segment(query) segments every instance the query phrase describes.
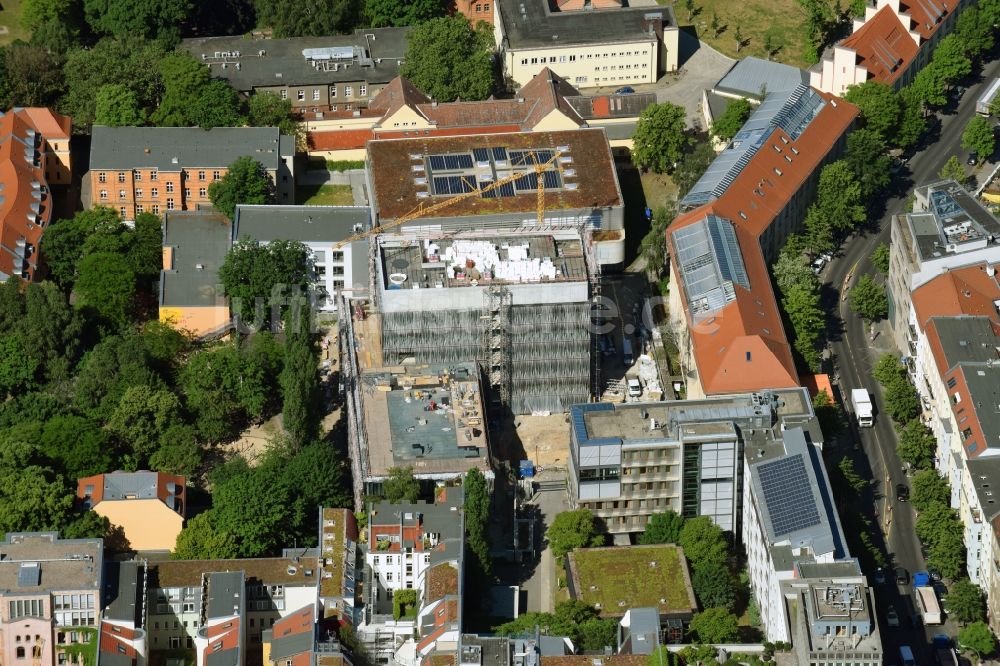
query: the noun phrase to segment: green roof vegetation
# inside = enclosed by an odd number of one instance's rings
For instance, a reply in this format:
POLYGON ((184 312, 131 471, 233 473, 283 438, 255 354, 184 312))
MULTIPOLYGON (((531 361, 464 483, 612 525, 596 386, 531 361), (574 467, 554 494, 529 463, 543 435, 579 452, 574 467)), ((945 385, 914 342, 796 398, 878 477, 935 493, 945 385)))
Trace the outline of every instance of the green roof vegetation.
POLYGON ((592 605, 600 604, 599 609, 603 615, 619 615, 629 608, 657 607, 660 613, 673 613, 693 610, 696 606, 682 549, 673 545, 644 546, 577 549, 570 554, 570 566, 578 599, 592 605))

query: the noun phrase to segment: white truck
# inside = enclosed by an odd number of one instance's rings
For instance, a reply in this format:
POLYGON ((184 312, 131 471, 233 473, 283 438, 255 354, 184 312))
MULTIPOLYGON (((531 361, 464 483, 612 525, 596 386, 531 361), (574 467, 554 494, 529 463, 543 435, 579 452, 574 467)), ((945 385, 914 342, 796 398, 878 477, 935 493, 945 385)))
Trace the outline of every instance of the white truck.
POLYGON ((941 624, 943 620, 940 606, 934 588, 930 586, 923 586, 914 588, 918 609, 923 619, 924 625, 934 625, 941 624))
POLYGON ((869 427, 873 426, 873 409, 870 395, 867 389, 853 389, 851 392, 851 398, 853 410, 859 427, 869 427))
POLYGON ((992 80, 976 103, 976 113, 982 116, 987 116, 991 115, 991 106, 1000 91, 1000 78, 992 80))

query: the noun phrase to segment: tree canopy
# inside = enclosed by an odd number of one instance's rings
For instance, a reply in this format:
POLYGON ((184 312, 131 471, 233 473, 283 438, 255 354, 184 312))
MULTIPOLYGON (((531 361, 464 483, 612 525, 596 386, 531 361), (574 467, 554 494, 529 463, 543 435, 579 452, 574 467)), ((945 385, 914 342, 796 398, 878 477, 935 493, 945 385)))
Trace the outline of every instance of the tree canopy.
POLYGON ((986 620, 986 607, 982 591, 966 577, 954 583, 945 598, 949 616, 963 624, 986 620))
POLYGON ((996 145, 995 130, 993 123, 989 119, 976 115, 968 122, 963 132, 961 142, 962 147, 975 153, 979 163, 990 158, 995 150, 996 145))
POLYGON ((958 643, 961 649, 974 651, 978 655, 983 656, 991 654, 996 648, 997 644, 996 639, 991 630, 988 624, 981 620, 972 623, 960 630, 958 634, 958 643))
POLYGON ((467 100, 480 100, 488 98, 495 88, 494 61, 492 31, 474 29, 462 15, 434 18, 415 26, 409 33, 407 50, 400 72, 418 88, 437 101, 448 102, 458 99, 467 100))
POLYGON ((740 98, 730 102, 723 113, 720 116, 711 126, 711 134, 722 141, 730 141, 742 127, 752 112, 753 108, 749 101, 745 98, 740 98))
POLYGON ((605 539, 604 535, 598 531, 597 523, 593 514, 587 509, 580 509, 572 511, 565 511, 558 514, 548 528, 546 535, 552 554, 558 560, 575 548, 595 547, 604 545, 605 539))
POLYGON ((638 539, 639 543, 644 545, 655 544, 677 544, 686 519, 672 510, 668 510, 652 514, 643 532, 638 539))
POLYGON ((910 483, 911 490, 910 499, 911 504, 919 511, 923 511, 935 503, 947 505, 950 500, 950 488, 947 481, 943 478, 933 469, 923 469, 914 475, 910 483))
POLYGON ((725 564, 728 558, 728 543, 722 530, 707 516, 700 516, 686 520, 679 536, 678 543, 684 550, 685 555, 694 569, 704 568, 713 568, 717 570, 725 564))
POLYGON ((651 170, 657 173, 670 173, 674 171, 675 166, 682 158, 689 144, 689 139, 686 133, 686 113, 683 107, 668 102, 649 106, 641 112, 633 138, 633 161, 638 167, 651 170))
POLYGON ((260 330, 271 324, 272 308, 281 304, 287 291, 301 288, 308 283, 309 269, 308 249, 298 241, 273 241, 267 244, 260 244, 250 238, 241 238, 234 243, 219 271, 219 278, 233 310, 243 323, 252 324, 260 330))
POLYGON ((414 478, 412 467, 394 467, 389 470, 387 478, 383 482, 383 491, 385 499, 390 503, 412 503, 418 501, 420 497, 420 482, 414 478))
POLYGON ((689 626, 689 633, 699 642, 708 644, 727 643, 735 642, 738 637, 738 619, 723 607, 717 607, 708 609, 695 614, 689 626))
POLYGON ((364 11, 372 27, 410 26, 445 15, 445 6, 442 0, 408 0, 404 2, 397 0, 365 0, 364 11))
POLYGON ((362 0, 285 0, 279 4, 269 0, 254 0, 258 25, 271 27, 275 38, 306 36, 324 36, 345 33, 358 24, 362 9, 362 0))
POLYGON ((884 140, 889 141, 894 137, 900 121, 901 111, 900 100, 890 85, 871 79, 862 83, 849 86, 844 96, 846 100, 858 106, 866 128, 876 133, 884 140))
POLYGON ((849 296, 852 310, 867 322, 874 322, 886 317, 888 310, 888 300, 884 286, 876 283, 869 275, 865 274, 851 287, 849 296))
POLYGON ((158 38, 168 43, 175 43, 179 41, 181 23, 187 19, 192 7, 192 0, 84 0, 83 4, 88 24, 97 32, 120 37, 127 36, 140 36, 146 38, 158 38))
POLYGON ((230 166, 227 172, 221 179, 213 181, 208 187, 208 195, 214 206, 227 217, 233 218, 237 205, 260 205, 274 203, 276 199, 276 188, 265 168, 259 161, 248 155, 236 159, 230 166))
POLYGON ((917 417, 907 422, 899 431, 899 440, 897 446, 897 451, 901 459, 918 469, 932 469, 938 443, 934 435, 917 417))

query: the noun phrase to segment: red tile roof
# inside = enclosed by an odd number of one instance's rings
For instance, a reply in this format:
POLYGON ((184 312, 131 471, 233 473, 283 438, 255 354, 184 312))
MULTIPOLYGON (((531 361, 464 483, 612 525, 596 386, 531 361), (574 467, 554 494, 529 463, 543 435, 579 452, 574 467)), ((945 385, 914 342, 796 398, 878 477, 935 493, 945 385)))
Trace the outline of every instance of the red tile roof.
POLYGON ((855 51, 858 57, 858 64, 867 69, 873 79, 888 84, 895 82, 905 71, 910 62, 916 57, 919 47, 890 6, 885 5, 876 14, 850 36, 842 41, 840 45, 855 51))
POLYGON ((1000 315, 993 303, 1000 299, 1000 282, 997 278, 1000 273, 1000 262, 993 265, 994 276, 987 275, 985 263, 952 270, 938 276, 922 285, 912 292, 911 299, 919 328, 923 330, 931 317, 969 315, 990 317, 995 323, 1000 324, 1000 315))
POLYGON ((311 634, 313 630, 313 622, 314 606, 310 604, 281 619, 277 620, 272 627, 272 639, 276 639, 292 635, 305 634, 311 634))
MULTIPOLYGON (((186 477, 177 475, 172 475, 156 472, 156 496, 161 501, 165 501, 170 494, 181 501, 181 516, 186 508, 184 500, 186 485, 186 477), (168 492, 167 483, 174 483, 178 490, 174 493, 168 492)), ((105 477, 104 473, 89 477, 85 477, 78 480, 77 491, 77 498, 81 500, 89 497, 92 507, 104 501, 105 477), (87 486, 92 486, 92 492, 87 494, 87 486)), ((132 474, 127 472, 117 472, 113 474, 132 474)), ((130 501, 120 498, 115 498, 124 501, 130 501)))
POLYGON ((309 132, 307 139, 309 150, 339 150, 364 148, 366 142, 374 137, 374 132, 370 128, 366 129, 309 132))
POLYGON ((935 34, 946 17, 958 7, 960 0, 904 0, 899 3, 901 12, 907 14, 911 20, 911 24, 908 28, 917 32, 924 41, 928 40, 935 34))
POLYGON ((400 76, 397 76, 379 92, 369 105, 369 109, 382 112, 383 117, 391 115, 404 106, 415 107, 420 104, 428 103, 432 100, 407 79, 400 76))

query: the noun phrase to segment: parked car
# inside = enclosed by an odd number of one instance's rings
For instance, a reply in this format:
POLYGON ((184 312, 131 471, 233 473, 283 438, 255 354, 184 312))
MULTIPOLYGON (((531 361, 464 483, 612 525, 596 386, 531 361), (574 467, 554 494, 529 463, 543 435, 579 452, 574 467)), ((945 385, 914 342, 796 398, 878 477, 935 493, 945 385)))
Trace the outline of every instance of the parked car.
POLYGON ((886 617, 887 623, 889 627, 900 627, 899 615, 894 607, 890 605, 886 613, 886 617))
POLYGON ((979 157, 976 152, 970 152, 969 156, 968 156, 966 164, 972 166, 978 165, 979 157))
POLYGON ((814 274, 819 275, 823 269, 827 262, 827 260, 822 257, 819 257, 812 262, 811 267, 814 274))
POLYGON ((886 583, 887 579, 886 572, 884 568, 880 567, 875 570, 875 580, 877 584, 882 585, 886 583))
POLYGON ((933 567, 928 567, 927 571, 931 579, 936 582, 941 582, 942 578, 940 571, 933 567))
POLYGON ((614 93, 616 95, 620 95, 635 94, 635 89, 629 86, 625 86, 615 90, 614 93))
POLYGON ((903 567, 897 567, 894 571, 895 579, 897 584, 902 585, 908 584, 909 580, 909 572, 903 567))
POLYGON ((899 483, 896 487, 897 501, 904 502, 908 501, 909 495, 909 488, 905 484, 899 483))

